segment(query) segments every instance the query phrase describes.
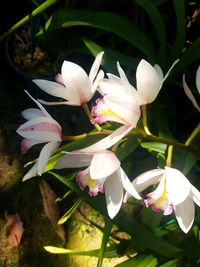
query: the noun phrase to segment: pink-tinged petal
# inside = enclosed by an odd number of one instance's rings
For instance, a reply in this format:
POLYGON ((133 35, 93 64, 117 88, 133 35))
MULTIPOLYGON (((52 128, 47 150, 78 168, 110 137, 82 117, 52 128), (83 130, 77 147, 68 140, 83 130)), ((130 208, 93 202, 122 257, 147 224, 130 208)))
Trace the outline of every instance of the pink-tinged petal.
POLYGON ((42 175, 43 171, 44 172, 46 164, 47 164, 49 158, 56 150, 60 144, 61 143, 55 142, 49 142, 51 143, 47 143, 42 149, 39 156, 38 161, 38 175, 42 175))
POLYGON ((124 125, 125 124, 133 125, 135 128, 136 126, 141 114, 140 107, 134 100, 133 98, 122 96, 118 96, 120 97, 106 95, 105 97, 104 95, 104 100, 106 104, 109 108, 115 114, 124 121, 124 125))
POLYGON ((136 177, 132 182, 138 192, 141 192, 150 186, 155 184, 159 183, 165 172, 165 170, 161 169, 155 169, 148 171, 136 177))
POLYGON ((61 73, 59 73, 55 76, 55 80, 56 82, 61 84, 64 85, 64 81, 62 77, 61 73))
POLYGON ((40 117, 44 117, 44 113, 39 109, 35 108, 29 108, 31 109, 27 109, 25 110, 21 113, 23 117, 27 120, 35 119, 36 118, 40 117))
POLYGON ((53 141, 62 141, 61 136, 61 129, 58 123, 52 119, 48 117, 42 117, 28 121, 22 125, 17 129, 17 133, 23 137, 28 139, 32 139, 46 142, 53 141))
POLYGON ((90 177, 90 167, 89 167, 84 170, 78 172, 76 176, 76 181, 79 185, 80 189, 83 191, 85 189, 87 185, 87 181, 90 177))
POLYGON ((196 86, 198 90, 198 91, 200 95, 200 66, 199 66, 196 73, 196 86))
POLYGON ((96 56, 96 57, 89 73, 89 78, 91 82, 92 84, 96 76, 102 61, 102 59, 104 52, 99 52, 96 56))
POLYGON ((183 74, 183 88, 187 96, 190 100, 196 109, 200 112, 200 107, 197 102, 190 90, 186 83, 185 78, 185 74, 183 74))
POLYGON ((55 169, 72 168, 77 168, 89 166, 93 156, 93 154, 81 153, 71 153, 69 152, 59 159, 54 167, 55 169))
POLYGON ((91 99, 92 95, 91 88, 91 83, 89 78, 85 71, 78 65, 74 63, 68 61, 64 61, 64 62, 61 69, 62 76, 67 90, 70 97, 68 100, 74 102, 75 102, 80 105, 81 105, 87 102, 91 99))
POLYGON ((174 67, 179 61, 181 59, 178 59, 174 61, 172 65, 168 71, 165 75, 162 81, 162 83, 167 79, 170 73, 174 67))
POLYGON ((107 150, 105 150, 94 154, 94 155, 91 162, 90 169, 90 175, 92 179, 96 179, 95 180, 104 178, 110 175, 116 171, 120 166, 121 163, 120 162, 117 158, 115 154, 111 151, 107 150))
POLYGON ((69 93, 65 87, 61 84, 53 81, 49 81, 41 79, 34 79, 33 81, 40 89, 49 94, 56 97, 62 98, 68 100, 70 96, 69 93))
POLYGON ((169 198, 173 205, 175 206, 179 204, 185 200, 189 196, 190 192, 191 185, 188 179, 178 170, 173 168, 167 167, 165 167, 166 175, 166 190, 169 198))
POLYGON ((100 124, 104 123, 108 121, 112 121, 123 124, 128 124, 123 118, 119 116, 115 113, 109 107, 106 103, 104 99, 105 97, 101 99, 97 99, 96 102, 97 105, 93 107, 91 111, 91 115, 96 118, 91 120, 92 125, 93 124, 97 124, 96 123, 100 124))
POLYGON ((43 141, 34 140, 30 139, 23 139, 20 144, 21 148, 21 152, 24 153, 25 153, 33 146, 40 143, 43 143, 43 141))
POLYGON ((193 223, 194 219, 195 210, 193 200, 189 199, 191 198, 186 198, 183 202, 176 206, 175 210, 174 211, 175 215, 179 225, 183 232, 187 233, 191 228, 193 223))
POLYGON ((108 214, 111 219, 113 219, 119 211, 122 204, 123 196, 123 188, 121 180, 118 174, 115 172, 105 180, 104 185, 104 187, 106 202, 108 214))
POLYGON ((25 175, 22 180, 23 182, 31 178, 36 176, 37 175, 38 167, 38 162, 36 162, 33 166, 25 175))
POLYGON ((104 138, 92 145, 83 149, 79 150, 79 152, 82 152, 95 153, 99 151, 104 150, 114 145, 115 144, 130 132, 133 128, 133 126, 128 127, 126 126, 122 126, 116 130, 111 134, 108 136, 104 138))
POLYGON ((42 115, 48 117, 52 118, 50 115, 40 103, 36 100, 25 90, 25 93, 33 100, 43 113, 45 115, 42 115))
POLYGON ((137 90, 140 96, 141 96, 143 100, 143 104, 151 103, 154 101, 158 94, 162 83, 162 81, 159 76, 157 72, 152 65, 149 64, 146 60, 142 59, 139 64, 136 71, 137 90))
POLYGON ((89 188, 89 192, 88 192, 90 196, 94 196, 98 195, 99 192, 102 193, 104 192, 103 186, 104 182, 105 179, 103 179, 95 180, 91 179, 89 170, 90 170, 89 166, 88 168, 84 170, 77 173, 76 181, 77 181, 81 190, 83 190, 87 187, 89 188))
POLYGON ((191 187, 190 197, 200 208, 200 193, 192 184, 191 187))
POLYGON ((142 199, 133 185, 130 181, 126 174, 123 170, 122 168, 118 168, 117 172, 119 177, 120 177, 122 184, 127 193, 128 193, 135 198, 139 200, 142 199))

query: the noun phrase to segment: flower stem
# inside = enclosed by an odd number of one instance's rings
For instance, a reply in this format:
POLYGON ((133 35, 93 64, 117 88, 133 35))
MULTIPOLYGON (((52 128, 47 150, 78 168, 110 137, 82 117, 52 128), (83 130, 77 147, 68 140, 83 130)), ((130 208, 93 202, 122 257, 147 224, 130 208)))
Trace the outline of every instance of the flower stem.
POLYGON ((147 135, 151 135, 151 131, 150 133, 147 123, 147 106, 146 105, 142 105, 141 107, 142 113, 142 120, 144 129, 147 135))
POLYGON ((193 131, 186 141, 185 144, 187 146, 189 146, 190 145, 192 141, 200 131, 200 123, 198 123, 198 124, 193 131))
MULTIPOLYGON (((94 119, 93 118, 91 115, 90 111, 88 107, 87 103, 83 104, 82 105, 83 108, 85 113, 89 119, 90 120, 94 119)), ((103 130, 102 129, 98 124, 94 124, 94 127, 99 131, 103 130)))
POLYGON ((168 151, 166 163, 166 166, 171 167, 172 158, 173 150, 173 145, 169 145, 168 147, 168 151))

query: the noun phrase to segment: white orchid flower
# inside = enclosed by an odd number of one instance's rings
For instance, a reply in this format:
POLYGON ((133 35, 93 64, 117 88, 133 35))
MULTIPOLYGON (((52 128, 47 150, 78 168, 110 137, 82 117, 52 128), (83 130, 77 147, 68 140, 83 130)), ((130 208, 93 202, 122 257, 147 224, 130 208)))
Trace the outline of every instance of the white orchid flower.
MULTIPOLYGON (((121 67, 119 63, 117 63, 118 73, 119 71, 120 78, 116 76, 111 74, 107 74, 110 79, 119 83, 123 85, 123 92, 136 100, 141 105, 145 105, 153 102, 156 98, 159 92, 162 87, 163 83, 167 78, 169 74, 175 65, 180 60, 176 60, 172 65, 164 77, 163 72, 159 65, 155 65, 153 66, 145 60, 143 58, 139 63, 136 70, 136 86, 137 90, 130 84, 126 75, 121 67)), ((105 87, 99 89, 100 93, 103 94, 114 95, 119 93, 120 86, 117 89, 111 90, 113 88, 105 87)))
MULTIPOLYGON (((144 173, 135 178, 132 183, 137 191, 141 192, 149 187, 153 185, 158 184, 157 188, 153 192, 146 194, 147 198, 143 201, 147 207, 151 206, 154 211, 163 211, 164 215, 168 215, 174 212, 179 225, 182 230, 186 233, 189 231, 193 224, 195 211, 194 202, 200 207, 200 193, 189 181, 179 170, 169 167, 165 167, 165 169, 155 169, 144 173)), ((126 194, 124 198, 125 203, 130 195, 126 194)))
POLYGON ((110 218, 114 218, 118 212, 122 204, 123 199, 124 189, 131 195, 138 199, 142 199, 139 195, 123 170, 120 166, 121 164, 114 153, 108 150, 104 150, 94 154, 90 153, 75 153, 77 152, 68 153, 60 159, 58 161, 54 168, 56 169, 69 168, 83 167, 87 167, 86 169, 77 173, 76 179, 80 187, 83 191, 87 186, 89 189, 89 194, 92 196, 96 196, 99 192, 103 193, 105 190, 105 195, 108 213, 110 218))
POLYGON ((47 162, 49 157, 50 157, 60 144, 62 140, 62 130, 60 126, 50 115, 43 107, 40 103, 33 98, 28 92, 26 92, 29 96, 37 105, 40 109, 34 108, 27 109, 22 112, 22 116, 28 121, 23 124, 17 129, 17 133, 24 138, 21 143, 21 149, 24 154, 33 146, 37 144, 43 143, 47 143, 42 149, 40 153, 39 157, 36 163, 30 170, 23 178, 23 182, 28 179, 37 175, 41 175, 44 171, 47 162))
POLYGON ((64 61, 61 68, 61 74, 56 75, 56 82, 52 81, 48 81, 43 79, 34 79, 33 82, 44 91, 49 94, 53 96, 61 98, 67 100, 63 102, 47 102, 42 100, 38 100, 42 103, 48 105, 62 105, 62 104, 75 106, 79 106, 87 102, 91 99, 95 92, 98 86, 98 82, 105 76, 102 70, 98 71, 102 60, 103 52, 98 53, 92 66, 88 77, 87 73, 80 66, 72 62, 68 61, 64 61))
MULTIPOLYGON (((200 112, 200 107, 197 102, 195 98, 189 88, 185 80, 185 74, 183 74, 183 87, 186 94, 191 101, 195 108, 200 112)), ((196 73, 196 86, 199 93, 200 95, 200 66, 199 66, 196 73)))
POLYGON ((107 89, 108 83, 111 88, 118 88, 119 94, 114 95, 110 95, 105 93, 104 97, 96 100, 96 106, 93 107, 91 113, 94 118, 90 121, 94 124, 96 123, 101 124, 108 121, 113 121, 124 125, 120 127, 111 134, 92 145, 79 151, 84 152, 89 152, 94 153, 109 148, 115 144, 130 132, 134 128, 135 128, 140 118, 141 114, 140 106, 136 100, 121 92, 123 91, 123 87, 118 83, 111 81, 107 79, 99 83, 99 86, 102 90, 105 86, 107 89))

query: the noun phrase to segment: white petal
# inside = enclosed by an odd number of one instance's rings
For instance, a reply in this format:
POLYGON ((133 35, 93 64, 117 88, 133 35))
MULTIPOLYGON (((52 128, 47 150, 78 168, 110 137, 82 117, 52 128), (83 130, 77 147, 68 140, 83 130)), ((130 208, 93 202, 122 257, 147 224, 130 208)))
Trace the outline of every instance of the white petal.
POLYGON ((49 94, 56 97, 62 98, 68 100, 69 98, 69 93, 65 87, 63 85, 53 81, 49 81, 41 79, 34 79, 33 82, 44 91, 49 94))
POLYGON ((162 79, 163 81, 164 75, 163 77, 163 72, 161 68, 157 63, 156 65, 155 63, 154 68, 156 71, 161 81, 162 79))
POLYGON ((115 114, 124 121, 124 123, 132 125, 135 127, 137 127, 136 126, 141 114, 140 107, 135 101, 134 99, 127 95, 128 96, 111 96, 107 95, 103 97, 106 104, 109 108, 115 114))
POLYGON ((38 161, 38 175, 42 175, 43 171, 44 172, 46 164, 47 164, 49 158, 54 152, 56 150, 60 143, 56 142, 49 142, 51 143, 47 143, 42 149, 39 156, 38 161))
POLYGON ((118 96, 119 98, 122 94, 123 95, 127 96, 126 89, 123 87, 120 78, 118 81, 104 78, 104 79, 101 80, 99 84, 99 89, 97 90, 101 93, 100 94, 104 96, 105 95, 118 96))
POLYGON ((187 85, 186 81, 185 80, 185 74, 183 74, 183 88, 187 96, 191 101, 195 108, 200 112, 200 108, 195 98, 187 85))
POLYGON ((196 86, 198 90, 198 91, 200 95, 200 66, 199 66, 196 73, 196 86))
POLYGON ((116 172, 110 176, 105 180, 104 185, 105 194, 107 207, 108 212, 109 216, 111 219, 115 217, 118 212, 119 211, 122 204, 123 196, 123 188, 120 177, 119 177, 117 173, 116 172))
POLYGON ((23 182, 31 178, 36 176, 37 175, 38 167, 38 162, 36 162, 33 166, 25 175, 22 180, 23 182))
POLYGON ((44 114, 44 116, 46 116, 52 118, 50 115, 40 103, 36 100, 25 90, 26 94, 28 94, 28 95, 36 104, 44 114))
POLYGON ((191 229, 194 219, 195 210, 193 201, 189 198, 187 198, 180 204, 175 207, 175 215, 179 225, 183 232, 184 231, 186 233, 191 229))
MULTIPOLYGON (((141 192, 150 186, 154 184, 156 184, 160 181, 162 177, 165 172, 163 169, 155 169, 148 171, 138 176, 134 179, 132 183, 137 192, 141 192)), ((124 200, 122 201, 127 202, 128 198, 131 197, 132 197, 132 195, 128 193, 125 193, 124 200)))
POLYGON ((56 165, 54 167, 55 169, 70 168, 77 168, 89 166, 92 159, 93 155, 85 153, 67 153, 57 161, 56 165))
POLYGON ((29 120, 40 117, 44 117, 44 113, 39 109, 35 108, 29 108, 31 109, 27 109, 22 112, 22 116, 27 120, 29 120))
POLYGON ((61 71, 64 82, 65 85, 69 95, 68 101, 74 102, 80 105, 89 101, 92 95, 91 88, 91 83, 89 78, 85 71, 78 65, 74 63, 65 60, 62 66, 61 71))
POLYGON ((138 176, 133 180, 133 184, 138 192, 141 192, 150 186, 155 184, 159 183, 165 172, 165 170, 161 169, 154 169, 149 171, 148 171, 138 176))
POLYGON ((162 82, 157 72, 152 65, 149 64, 146 60, 142 59, 139 64, 136 71, 137 90, 139 94, 142 98, 144 102, 143 104, 145 104, 153 102, 157 96, 159 92, 162 82))
POLYGON ((123 170, 122 168, 119 168, 117 171, 120 178, 122 182, 122 184, 127 193, 128 193, 135 198, 139 200, 142 199, 140 195, 139 195, 137 191, 133 185, 130 181, 126 174, 123 170))
POLYGON ((134 87, 132 86, 131 86, 125 73, 121 67, 118 61, 117 64, 117 68, 120 75, 122 85, 123 85, 125 89, 127 94, 131 96, 135 93, 135 94, 139 94, 138 93, 134 87))
POLYGON ((191 190, 190 195, 191 199, 193 199, 193 200, 200 208, 200 193, 192 184, 191 186, 191 190))
POLYGON ((89 78, 92 84, 96 76, 102 61, 102 59, 104 52, 101 52, 97 54, 94 62, 92 66, 89 74, 89 78))
POLYGON ((111 134, 102 139, 94 144, 90 146, 83 149, 79 150, 79 152, 85 152, 94 153, 99 151, 104 150, 114 145, 115 144, 131 131, 133 128, 133 126, 128 127, 126 126, 122 126, 116 130, 111 134))
POLYGON ((179 59, 178 59, 174 61, 172 65, 168 71, 165 75, 162 82, 164 82, 167 78, 174 67, 179 61, 179 59))
POLYGON ((94 154, 94 155, 91 162, 90 171, 90 175, 92 179, 101 179, 106 177, 110 175, 116 171, 120 166, 120 162, 117 158, 115 154, 111 151, 107 150, 106 150, 99 152, 94 154))
POLYGON ((98 73, 96 78, 92 85, 91 91, 93 96, 94 92, 95 93, 99 85, 99 83, 104 77, 104 73, 101 69, 99 72, 100 73, 98 73))
POLYGON ((48 117, 42 117, 34 119, 28 121, 22 125, 17 129, 17 133, 23 137, 28 139, 32 139, 46 142, 53 141, 61 141, 61 131, 60 127, 58 123, 52 119, 48 117), (35 130, 34 128, 35 126, 35 130))
POLYGON ((188 179, 178 170, 173 168, 167 167, 165 167, 166 173, 166 190, 170 200, 173 204, 175 206, 179 204, 185 200, 189 196, 190 192, 191 185, 188 179))

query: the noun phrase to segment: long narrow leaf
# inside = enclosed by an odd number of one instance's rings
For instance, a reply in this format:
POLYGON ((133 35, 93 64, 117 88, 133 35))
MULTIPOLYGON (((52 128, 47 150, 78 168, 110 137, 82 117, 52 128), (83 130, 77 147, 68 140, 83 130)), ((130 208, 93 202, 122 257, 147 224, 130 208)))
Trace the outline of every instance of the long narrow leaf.
POLYGON ((132 258, 117 265, 114 267, 134 267, 132 266, 137 267, 156 267, 158 263, 156 258, 155 258, 151 255, 150 255, 141 254, 137 256, 132 258))
POLYGON ((109 240, 110 233, 112 228, 112 223, 110 219, 108 218, 106 218, 105 221, 105 226, 104 230, 103 237, 100 250, 99 252, 99 256, 98 260, 97 267, 102 267, 103 259, 106 251, 106 247, 109 240))
POLYGON ((35 9, 28 15, 23 18, 15 24, 13 26, 0 36, 0 42, 10 35, 11 33, 15 31, 21 26, 25 23, 29 21, 32 17, 36 16, 43 12, 48 8, 57 2, 59 0, 47 0, 35 9))
POLYGON ((181 52, 184 47, 185 43, 185 8, 184 1, 182 0, 173 0, 175 12, 176 14, 176 21, 177 25, 176 26, 177 28, 175 41, 173 45, 172 51, 169 60, 169 64, 170 64, 176 59, 180 56, 181 52))
POLYGON ((166 37, 166 32, 164 22, 162 17, 157 8, 153 2, 148 0, 134 0, 137 4, 141 6, 147 13, 149 16, 151 20, 157 35, 158 41, 158 42, 160 45, 160 50, 158 54, 160 54, 160 58, 155 61, 159 64, 164 64, 166 60, 166 57, 165 52, 167 42, 166 37))
POLYGON ((146 56, 149 61, 155 61, 155 49, 151 40, 147 37, 145 33, 141 31, 138 27, 131 22, 131 21, 124 17, 110 12, 94 12, 82 10, 66 9, 61 9, 55 12, 55 13, 47 23, 46 28, 47 31, 52 31, 64 27, 83 26, 87 26, 104 30, 111 33, 114 33, 142 51, 142 53, 146 56))

